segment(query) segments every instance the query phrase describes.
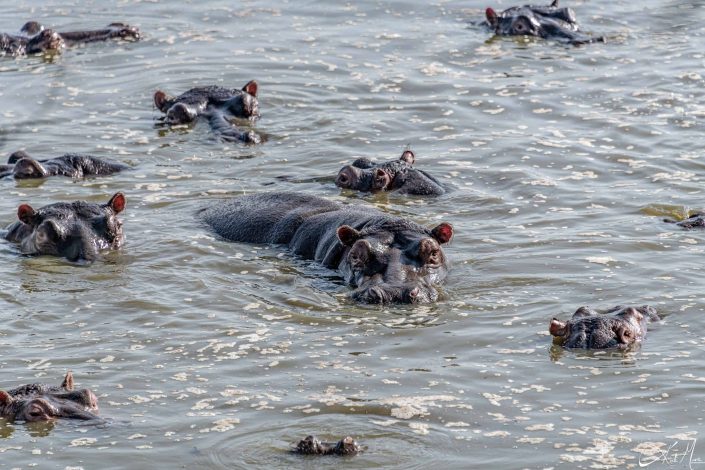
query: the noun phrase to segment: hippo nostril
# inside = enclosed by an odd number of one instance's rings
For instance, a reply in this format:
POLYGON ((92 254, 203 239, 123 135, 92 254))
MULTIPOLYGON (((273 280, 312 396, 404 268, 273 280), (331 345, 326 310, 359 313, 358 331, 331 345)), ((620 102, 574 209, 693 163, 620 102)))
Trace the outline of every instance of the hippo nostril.
POLYGON ((412 303, 416 302, 420 293, 420 289, 417 287, 416 287, 409 291, 409 298, 412 303))

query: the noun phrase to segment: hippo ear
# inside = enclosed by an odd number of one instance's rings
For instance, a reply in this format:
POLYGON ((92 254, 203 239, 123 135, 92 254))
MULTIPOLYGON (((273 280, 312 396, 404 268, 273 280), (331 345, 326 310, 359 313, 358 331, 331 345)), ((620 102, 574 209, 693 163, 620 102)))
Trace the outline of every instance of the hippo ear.
POLYGON ((444 244, 450 241, 453 235, 453 227, 448 223, 443 222, 431 230, 431 233, 434 239, 438 241, 440 244, 444 244))
POLYGON ((119 192, 113 195, 110 200, 107 204, 116 214, 121 212, 124 210, 126 203, 126 199, 123 193, 119 192))
POLYGON ((8 392, 1 390, 0 391, 0 405, 8 405, 12 403, 14 399, 13 398, 8 392))
POLYGON ((488 7, 486 10, 486 18, 490 26, 494 28, 498 23, 498 17, 496 13, 493 9, 488 7))
POLYGON ((72 391, 74 388, 74 381, 73 376, 71 371, 68 371, 60 387, 68 391, 72 391))
POLYGON ((567 324, 564 322, 562 322, 555 318, 554 317, 551 321, 549 328, 550 335, 561 337, 566 335, 567 331, 567 324))
POLYGON ((242 91, 244 91, 249 94, 256 97, 257 95, 258 85, 256 81, 252 80, 246 84, 242 89, 242 91))
POLYGON ((558 7, 559 3, 559 0, 553 0, 553 1, 550 6, 553 7, 558 7))
POLYGON ((23 204, 18 207, 18 219, 24 223, 31 225, 35 218, 36 212, 29 204, 23 204))
POLYGON ((166 112, 165 108, 166 102, 172 99, 169 95, 159 89, 154 95, 154 103, 157 108, 163 112, 166 112))
POLYGON ((399 161, 403 161, 409 164, 409 165, 413 165, 415 161, 415 157, 414 153, 410 150, 405 150, 401 156, 399 161))
POLYGON ((624 312, 624 316, 627 317, 631 317, 635 319, 638 322, 642 321, 644 317, 642 313, 637 309, 633 307, 628 307, 624 312))
POLYGON ((24 151, 20 150, 13 153, 9 156, 7 163, 10 164, 14 164, 20 160, 26 158, 32 158, 24 151))
POLYGON ((337 230, 337 234, 338 238, 343 245, 348 246, 352 246, 360 237, 360 233, 353 228, 347 225, 341 225, 337 230))

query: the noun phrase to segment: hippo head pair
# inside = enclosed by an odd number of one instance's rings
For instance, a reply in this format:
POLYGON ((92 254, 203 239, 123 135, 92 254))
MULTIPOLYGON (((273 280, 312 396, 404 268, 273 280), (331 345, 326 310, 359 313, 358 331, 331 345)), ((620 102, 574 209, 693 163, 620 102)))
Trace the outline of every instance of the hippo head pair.
POLYGON ((566 348, 595 349, 617 349, 624 350, 640 343, 645 337, 647 330, 647 323, 651 320, 658 320, 657 310, 650 306, 634 307, 624 307, 618 306, 608 310, 604 316, 587 307, 580 307, 566 323, 555 318, 550 322, 549 331, 554 337, 554 342, 566 348))
POLYGON ((416 224, 411 224, 404 219, 393 219, 358 230, 348 225, 342 225, 337 230, 338 239, 348 250, 339 267, 341 273, 349 285, 356 287, 352 294, 353 300, 373 304, 383 304, 395 302, 408 303, 418 303, 433 302, 438 299, 438 291, 435 287, 444 281, 448 272, 448 264, 441 245, 450 241, 453 234, 452 226, 447 223, 441 223, 430 231, 420 230, 416 224))
POLYGON ((0 390, 0 417, 10 422, 20 421, 29 422, 45 421, 60 418, 87 420, 100 419, 95 412, 98 411, 97 399, 94 393, 88 389, 75 390, 72 373, 68 372, 60 386, 52 386, 41 384, 27 384, 8 391, 0 390))
POLYGON ((8 241, 19 243, 21 252, 27 255, 52 255, 64 257, 71 261, 93 261, 101 250, 119 248, 124 240, 122 223, 116 216, 124 210, 126 202, 125 196, 118 192, 105 204, 88 203, 83 201, 50 204, 36 210, 28 204, 21 204, 18 208, 17 215, 19 220, 9 227, 5 237, 8 241))

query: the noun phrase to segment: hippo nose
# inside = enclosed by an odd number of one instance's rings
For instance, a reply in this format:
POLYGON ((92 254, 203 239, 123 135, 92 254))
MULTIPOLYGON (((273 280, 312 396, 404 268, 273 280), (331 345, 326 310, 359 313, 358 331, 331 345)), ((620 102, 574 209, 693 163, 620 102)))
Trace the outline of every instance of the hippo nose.
POLYGON ((416 303, 418 300, 418 296, 419 298, 420 291, 419 287, 415 287, 408 292, 409 299, 411 303, 416 303))
POLYGON ((336 185, 340 187, 348 187, 350 183, 350 179, 348 175, 345 173, 341 171, 337 177, 336 180, 336 185))

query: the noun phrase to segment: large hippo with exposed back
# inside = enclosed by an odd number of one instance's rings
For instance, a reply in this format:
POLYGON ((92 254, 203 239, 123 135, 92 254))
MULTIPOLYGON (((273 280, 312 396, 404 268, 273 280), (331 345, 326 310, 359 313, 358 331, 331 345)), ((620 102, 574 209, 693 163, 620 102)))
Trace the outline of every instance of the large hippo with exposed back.
POLYGON ((339 271, 349 285, 355 288, 352 294, 354 300, 367 303, 387 303, 392 302, 411 303, 436 301, 439 295, 436 287, 447 277, 448 262, 441 246, 452 239, 453 231, 452 225, 442 222, 431 230, 404 218, 393 216, 365 206, 342 205, 319 197, 289 192, 273 192, 245 196, 214 204, 200 212, 200 217, 216 233, 226 239, 238 242, 287 244, 294 253, 339 271))

